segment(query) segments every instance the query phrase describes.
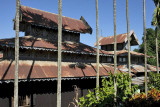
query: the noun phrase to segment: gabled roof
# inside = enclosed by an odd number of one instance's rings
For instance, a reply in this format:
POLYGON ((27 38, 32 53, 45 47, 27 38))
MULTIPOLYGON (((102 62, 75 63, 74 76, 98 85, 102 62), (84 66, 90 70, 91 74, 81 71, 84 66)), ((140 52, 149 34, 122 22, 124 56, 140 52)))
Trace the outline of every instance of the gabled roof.
MULTIPOLYGON (((19 38, 19 42, 20 48, 33 49, 40 50, 44 50, 57 51, 58 43, 56 42, 50 42, 45 40, 41 38, 37 38, 30 36, 24 36, 26 37, 21 37, 19 38)), ((96 55, 96 48, 92 47, 82 43, 71 42, 69 41, 64 41, 66 42, 62 42, 62 52, 70 53, 85 54, 96 55)), ((0 44, 1 46, 5 46, 14 47, 15 45, 15 38, 10 38, 12 39, 0 39, 0 44)), ((105 55, 103 56, 109 55, 108 52, 101 50, 100 51, 100 55, 105 55)))
MULTIPOLYGON (((43 79, 47 80, 47 81, 52 79, 56 80, 57 76, 57 62, 49 61, 37 61, 29 60, 25 61, 20 60, 19 63, 19 79, 22 80, 30 80, 43 79)), ((62 79, 68 78, 69 79, 76 79, 81 78, 79 79, 85 78, 89 78, 96 77, 96 63, 83 64, 79 63, 70 63, 62 62, 62 79)), ((12 80, 14 79, 15 61, 11 60, 2 60, 4 61, 0 61, 0 81, 12 80)), ((112 66, 109 66, 105 64, 100 64, 100 76, 108 76, 110 71, 112 74, 114 70, 112 66)))
MULTIPOLYGON (((114 36, 111 36, 107 37, 101 37, 99 41, 99 45, 103 46, 101 45, 107 45, 114 44, 114 36)), ((120 34, 116 36, 117 42, 118 43, 126 43, 127 41, 127 33, 123 33, 125 34, 120 34)), ((139 45, 139 42, 133 30, 131 30, 129 34, 132 38, 131 43, 131 45, 139 45)))
MULTIPOLYGON (((22 16, 20 20, 22 20, 19 22, 24 23, 29 23, 33 25, 44 27, 54 29, 56 29, 57 31, 58 27, 58 15, 56 14, 44 11, 29 7, 25 6, 21 6, 21 16, 22 16)), ((92 29, 89 25, 82 16, 81 19, 82 20, 79 20, 63 16, 62 19, 62 28, 64 31, 68 31, 82 33, 88 33, 92 34, 92 29)))

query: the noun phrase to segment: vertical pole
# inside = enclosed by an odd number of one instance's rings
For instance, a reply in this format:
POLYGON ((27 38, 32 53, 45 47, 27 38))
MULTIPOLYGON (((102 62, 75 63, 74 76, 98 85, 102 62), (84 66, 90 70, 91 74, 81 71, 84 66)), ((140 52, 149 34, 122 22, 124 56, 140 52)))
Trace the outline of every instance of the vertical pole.
MULTIPOLYGON (((128 65, 129 75, 131 78, 131 62, 130 49, 130 41, 129 28, 129 20, 128 7, 128 0, 126 0, 126 10, 127 24, 127 32, 128 46, 128 65)), ((129 87, 131 90, 131 80, 129 80, 129 87)))
POLYGON ((99 88, 99 23, 98 19, 99 21, 98 16, 98 0, 96 0, 96 33, 97 37, 96 35, 97 41, 97 68, 96 66, 97 72, 96 84, 96 88, 99 88))
MULTIPOLYGON (((157 72, 159 75, 159 57, 158 53, 159 49, 158 44, 158 25, 157 25, 155 30, 157 31, 155 31, 156 35, 155 33, 156 37, 156 54, 157 66, 156 69, 157 67, 157 72)), ((158 0, 157 9, 157 13, 156 17, 157 19, 157 23, 159 23, 159 17, 158 19, 159 14, 158 16, 159 8, 159 0, 158 0)))
POLYGON ((117 48, 117 44, 116 41, 117 43, 116 36, 116 0, 113 1, 114 13, 114 88, 115 94, 114 92, 115 97, 114 100, 116 103, 117 89, 116 77, 117 71, 117 57, 116 52, 117 48))
POLYGON ((18 68, 19 62, 19 16, 20 2, 19 0, 16 0, 16 28, 15 26, 16 30, 15 45, 15 73, 14 88, 14 107, 18 107, 18 70, 19 66, 18 68))
POLYGON ((145 45, 147 45, 146 41, 147 43, 146 38, 146 25, 145 12, 145 0, 143 0, 143 18, 144 32, 144 47, 145 61, 145 93, 147 97, 147 92, 148 94, 147 89, 147 46, 145 45))
POLYGON ((58 3, 58 73, 57 88, 57 107, 61 107, 61 49, 62 35, 62 0, 59 0, 58 3))
POLYGON ((156 69, 157 67, 157 72, 159 75, 159 60, 158 51, 159 51, 158 47, 159 49, 158 44, 158 27, 157 25, 155 30, 157 31, 155 31, 156 35, 155 33, 156 37, 156 56, 157 66, 156 69))

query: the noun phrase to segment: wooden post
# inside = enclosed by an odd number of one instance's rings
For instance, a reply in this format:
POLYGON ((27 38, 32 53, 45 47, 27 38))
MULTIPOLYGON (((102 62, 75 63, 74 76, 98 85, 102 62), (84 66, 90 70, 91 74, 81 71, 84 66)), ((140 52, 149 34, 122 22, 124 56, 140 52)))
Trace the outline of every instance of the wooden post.
POLYGON ((58 14, 59 12, 58 17, 58 73, 57 88, 57 107, 61 107, 61 49, 62 35, 62 0, 59 0, 58 3, 58 14))
POLYGON ((16 30, 15 45, 15 73, 14 88, 14 107, 18 107, 18 70, 19 66, 18 68, 19 62, 19 16, 20 2, 19 0, 16 0, 16 30))

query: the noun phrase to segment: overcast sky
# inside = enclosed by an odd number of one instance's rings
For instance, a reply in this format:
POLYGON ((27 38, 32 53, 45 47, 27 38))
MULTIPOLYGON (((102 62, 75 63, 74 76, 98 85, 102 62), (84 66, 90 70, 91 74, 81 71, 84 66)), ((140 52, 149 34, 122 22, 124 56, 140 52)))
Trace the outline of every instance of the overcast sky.
MULTIPOLYGON (((93 31, 92 35, 88 34, 81 34, 81 42, 91 46, 93 46, 96 41, 96 11, 95 0, 62 0, 62 15, 65 16, 77 19, 81 19, 80 18, 82 15, 93 29, 93 31)), ((8 38, 15 37, 15 32, 13 29, 13 20, 15 16, 16 8, 16 0, 0 0, 1 1, 0 6, 0 14, 1 12, 0 19, 0 39, 4 38, 8 38)), ((114 34, 113 23, 113 0, 99 0, 99 23, 100 37, 102 34, 105 38, 107 36, 111 36, 114 34)), ((130 30, 134 30, 136 35, 141 43, 142 43, 143 30, 143 0, 129 0, 129 18, 130 30)), ((27 6, 54 13, 58 14, 58 0, 21 0, 21 4, 27 6)), ((116 10, 117 16, 116 14, 117 20, 117 34, 125 33, 127 32, 126 21, 126 0, 115 0, 117 1, 116 8, 117 6, 116 10)), ((153 28, 155 27, 151 26, 152 15, 155 7, 153 1, 151 0, 146 0, 146 28, 153 28)), ((20 33, 20 36, 24 36, 24 33, 20 33)), ((131 48, 134 49, 135 47, 131 48)))

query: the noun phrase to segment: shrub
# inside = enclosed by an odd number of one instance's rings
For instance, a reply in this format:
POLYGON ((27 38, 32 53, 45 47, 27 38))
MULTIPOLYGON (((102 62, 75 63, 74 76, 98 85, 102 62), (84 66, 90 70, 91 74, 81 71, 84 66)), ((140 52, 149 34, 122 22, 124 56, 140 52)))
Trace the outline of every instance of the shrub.
POLYGON ((136 94, 130 98, 128 104, 127 102, 126 106, 137 107, 147 107, 156 106, 160 104, 160 91, 152 88, 152 89, 148 91, 148 95, 147 97, 145 93, 136 94))
POLYGON ((149 74, 149 79, 148 88, 151 89, 149 88, 154 88, 158 90, 160 90, 160 74, 155 73, 151 72, 149 74))
POLYGON ((116 98, 117 100, 117 104, 115 105, 119 105, 123 106, 124 105, 126 100, 133 95, 131 94, 134 93, 136 89, 137 91, 138 86, 132 86, 132 90, 130 90, 129 85, 129 81, 132 79, 126 74, 122 74, 122 73, 114 75, 110 73, 109 78, 110 79, 103 78, 102 83, 102 87, 98 89, 95 89, 95 92, 91 92, 89 89, 89 93, 84 97, 81 97, 80 99, 79 106, 82 107, 103 107, 107 105, 107 106, 112 107, 114 106, 114 86, 113 79, 116 78, 117 82, 117 94, 116 98))

